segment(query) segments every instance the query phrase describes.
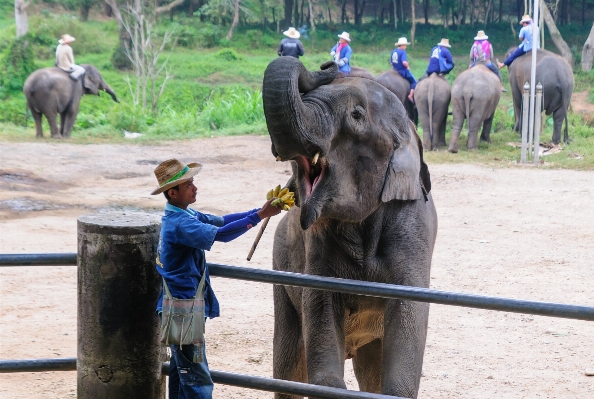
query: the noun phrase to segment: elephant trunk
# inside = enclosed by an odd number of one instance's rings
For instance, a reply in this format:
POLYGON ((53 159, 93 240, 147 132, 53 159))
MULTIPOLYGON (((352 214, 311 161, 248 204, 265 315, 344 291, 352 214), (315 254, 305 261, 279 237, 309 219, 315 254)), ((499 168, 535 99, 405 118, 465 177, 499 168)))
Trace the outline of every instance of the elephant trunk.
POLYGON ((291 57, 280 57, 269 64, 265 72, 263 84, 263 103, 267 126, 273 144, 272 151, 275 156, 279 156, 284 160, 289 160, 298 155, 313 156, 317 149, 315 145, 315 138, 322 136, 324 132, 320 132, 325 112, 321 109, 326 105, 314 99, 302 100, 301 96, 313 90, 322 85, 330 83, 337 77, 338 70, 334 62, 328 62, 322 65, 320 72, 309 72, 298 59, 291 57))
POLYGON ((111 96, 114 102, 119 103, 119 101, 114 91, 113 90, 107 83, 103 82, 102 85, 103 90, 111 96))

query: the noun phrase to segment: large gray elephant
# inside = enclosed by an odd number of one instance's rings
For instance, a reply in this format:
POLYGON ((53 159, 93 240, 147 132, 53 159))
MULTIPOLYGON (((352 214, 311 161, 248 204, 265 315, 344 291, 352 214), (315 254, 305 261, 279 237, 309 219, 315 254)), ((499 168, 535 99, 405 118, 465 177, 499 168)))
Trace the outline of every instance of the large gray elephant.
POLYGON ((425 151, 435 150, 440 146, 446 146, 446 140, 445 138, 448 110, 451 99, 451 92, 449 83, 442 77, 435 73, 428 77, 422 80, 417 85, 414 94, 414 98, 423 130, 423 147, 425 151))
MULTIPOLYGON (((553 114, 554 128, 552 142, 557 145, 560 141, 563 121, 565 121, 564 142, 569 143, 567 116, 574 87, 574 80, 572 69, 564 58, 547 50, 539 49, 537 53, 536 76, 536 82, 540 82, 543 86, 543 111, 548 115, 553 114)), ((525 55, 516 58, 510 66, 508 71, 513 98, 515 119, 514 130, 521 131, 521 118, 522 96, 524 83, 530 82, 531 68, 531 51, 525 55)), ((508 50, 510 54, 515 48, 508 50)))
POLYGON ((85 94, 99 95, 100 90, 107 92, 115 102, 119 102, 113 90, 103 79, 98 70, 93 65, 85 64, 81 65, 86 71, 85 76, 77 81, 70 80, 69 73, 55 67, 43 68, 32 73, 25 82, 23 90, 27 100, 27 104, 35 121, 37 138, 43 138, 42 121, 42 115, 45 115, 49 123, 52 138, 69 138, 78 113, 81 96, 85 94), (60 115, 60 127, 58 130, 57 115, 60 115))
POLYGON ((418 125, 418 111, 414 104, 408 98, 410 91, 410 83, 397 72, 393 70, 389 70, 380 74, 380 75, 376 77, 376 80, 393 92, 397 96, 404 106, 408 115, 410 120, 414 122, 415 126, 418 125))
POLYGON ((497 76, 484 65, 477 65, 462 72, 454 81, 451 94, 453 121, 449 148, 450 152, 457 153, 459 148, 459 138, 465 119, 467 120, 468 136, 467 146, 468 150, 478 149, 478 131, 482 124, 481 140, 490 143, 490 133, 493 119, 501 94, 501 85, 497 76))
MULTIPOLYGON (((272 154, 278 159, 291 162, 293 173, 288 185, 296 192, 297 204, 280 221, 275 234, 272 266, 277 270, 324 276, 421 287, 429 287, 431 261, 437 230, 437 216, 432 198, 429 171, 423 160, 422 144, 400 101, 393 93, 375 81, 356 77, 337 78, 338 70, 333 62, 323 64, 319 72, 308 72, 299 60, 291 57, 280 57, 269 64, 265 72, 263 86, 264 113, 272 143, 272 154)), ((405 300, 391 300, 276 285, 274 289, 275 322, 273 348, 273 373, 276 378, 344 388, 344 360, 351 357, 360 390, 412 398, 418 395, 426 337, 429 304, 405 300)), ((276 394, 275 398, 298 398, 290 395, 276 394)))

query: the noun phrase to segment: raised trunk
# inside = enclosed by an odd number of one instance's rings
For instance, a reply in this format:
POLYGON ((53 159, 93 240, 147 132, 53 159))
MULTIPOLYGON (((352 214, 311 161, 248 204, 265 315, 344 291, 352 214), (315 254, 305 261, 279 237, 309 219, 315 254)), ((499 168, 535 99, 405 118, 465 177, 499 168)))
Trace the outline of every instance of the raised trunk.
POLYGON ((583 71, 587 72, 591 70, 594 57, 594 23, 588 37, 583 47, 582 55, 582 59, 581 63, 583 71))
POLYGON ((573 68, 574 61, 573 56, 569 47, 562 37, 559 31, 556 26, 554 21, 546 4, 543 0, 541 0, 540 4, 544 19, 549 30, 551 38, 557 48, 560 52, 562 56, 569 64, 573 68))
POLYGON ((287 160, 291 159, 297 155, 307 155, 313 157, 316 148, 312 147, 315 137, 323 137, 325 132, 318 132, 315 128, 322 128, 314 122, 325 118, 324 114, 319 114, 311 104, 305 105, 302 100, 300 93, 307 93, 322 85, 331 83, 338 74, 337 65, 333 62, 328 62, 322 65, 323 70, 318 72, 308 72, 300 61, 292 57, 279 57, 270 63, 265 72, 262 91, 264 112, 269 133, 273 142, 273 154, 287 160))

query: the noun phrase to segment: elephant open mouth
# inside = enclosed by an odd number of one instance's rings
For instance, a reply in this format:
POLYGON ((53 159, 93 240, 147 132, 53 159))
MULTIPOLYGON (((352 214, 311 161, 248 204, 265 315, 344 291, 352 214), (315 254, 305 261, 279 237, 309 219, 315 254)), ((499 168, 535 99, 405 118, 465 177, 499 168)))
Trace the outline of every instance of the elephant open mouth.
POLYGON ((301 155, 294 157, 293 160, 296 161, 298 170, 298 180, 305 198, 301 201, 306 204, 316 188, 324 178, 328 168, 326 159, 320 156, 319 151, 312 159, 301 155))

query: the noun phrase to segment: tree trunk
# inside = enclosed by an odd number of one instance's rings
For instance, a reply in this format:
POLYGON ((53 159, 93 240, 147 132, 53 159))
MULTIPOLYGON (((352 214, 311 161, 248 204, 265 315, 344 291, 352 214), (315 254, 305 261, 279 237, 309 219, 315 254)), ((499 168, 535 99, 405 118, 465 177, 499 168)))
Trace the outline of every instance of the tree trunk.
POLYGON ((499 0, 498 20, 497 22, 500 23, 502 22, 502 16, 503 0, 499 0))
POLYGON ((238 24, 239 20, 240 2, 242 0, 236 0, 234 7, 234 16, 232 24, 225 38, 229 41, 232 39, 233 34, 234 30, 238 24))
POLYGON ((314 32, 316 31, 316 27, 314 21, 314 14, 313 9, 312 0, 308 0, 309 10, 310 23, 311 27, 311 31, 314 32))
POLYGON ((86 22, 88 19, 89 12, 92 6, 91 1, 88 0, 84 0, 80 2, 80 12, 79 17, 81 22, 86 22))
POLYGON ((332 16, 330 6, 327 7, 328 13, 329 24, 332 25, 332 16))
POLYGON ((184 3, 186 1, 184 0, 174 0, 174 1, 165 5, 158 7, 155 8, 155 14, 159 14, 169 12, 173 10, 176 7, 184 3))
POLYGON ((563 39, 559 31, 556 26, 554 21, 546 4, 543 0, 541 0, 540 5, 543 16, 550 33, 551 38, 564 59, 567 61, 572 68, 574 63, 573 56, 570 49, 567 44, 563 39))
POLYGON ((28 17, 26 12, 26 8, 31 4, 27 1, 23 0, 15 0, 15 11, 16 33, 17 38, 24 35, 28 33, 28 17))
POLYGON ((299 21, 299 26, 303 25, 305 20, 304 6, 305 0, 301 0, 300 10, 299 21))
POLYGON ((582 55, 582 59, 581 63, 583 71, 587 72, 591 71, 594 57, 594 23, 588 37, 583 47, 582 55))
POLYGON ((342 0, 341 7, 341 23, 344 24, 345 24, 346 16, 346 0, 342 0))
POLYGON ((395 29, 399 28, 398 27, 397 7, 397 0, 393 0, 390 4, 389 15, 389 21, 391 25, 393 23, 395 29))
POLYGON ((294 5, 294 10, 293 14, 295 24, 294 25, 297 29, 299 26, 300 21, 299 8, 299 0, 295 0, 294 5))
POLYGON ((411 47, 414 48, 414 43, 416 26, 415 17, 415 0, 411 0, 411 20, 412 24, 411 29, 411 47))
POLYGON ((293 0, 284 0, 284 15, 283 28, 286 29, 291 26, 292 22, 293 0))

